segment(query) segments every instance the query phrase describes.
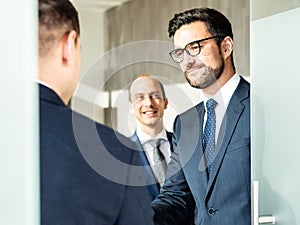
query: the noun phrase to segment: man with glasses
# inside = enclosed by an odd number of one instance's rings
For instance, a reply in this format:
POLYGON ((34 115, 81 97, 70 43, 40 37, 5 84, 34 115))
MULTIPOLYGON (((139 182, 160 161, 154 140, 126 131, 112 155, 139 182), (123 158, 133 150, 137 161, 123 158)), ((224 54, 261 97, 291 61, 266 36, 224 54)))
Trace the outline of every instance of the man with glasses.
POLYGON ((171 145, 172 133, 167 131, 163 126, 163 121, 164 111, 167 107, 168 103, 168 99, 166 97, 164 88, 161 82, 157 79, 147 74, 141 74, 134 79, 129 88, 129 95, 130 107, 134 114, 136 119, 137 125, 136 131, 134 133, 131 138, 133 140, 137 143, 140 149, 139 154, 142 164, 149 169, 145 171, 144 175, 146 179, 150 202, 159 194, 160 188, 164 183, 167 164, 169 163, 171 154, 171 145))
POLYGON ((250 85, 245 79, 236 73, 233 58, 233 35, 231 25, 227 18, 218 11, 208 8, 198 8, 176 14, 169 24, 169 36, 173 37, 175 48, 170 54, 174 61, 180 65, 185 77, 191 86, 202 90, 203 101, 199 104, 177 117, 174 123, 173 144, 174 151, 167 172, 167 178, 160 194, 152 203, 155 213, 155 223, 161 225, 186 224, 194 212, 193 222, 198 225, 250 225, 250 100, 249 95, 250 85))

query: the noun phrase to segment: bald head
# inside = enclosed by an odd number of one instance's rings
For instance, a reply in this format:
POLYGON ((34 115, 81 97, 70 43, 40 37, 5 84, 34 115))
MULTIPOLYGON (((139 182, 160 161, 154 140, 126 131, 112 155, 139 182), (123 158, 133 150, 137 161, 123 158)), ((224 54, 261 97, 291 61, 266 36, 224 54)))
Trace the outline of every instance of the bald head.
POLYGON ((135 117, 139 126, 142 131, 151 136, 155 137, 162 131, 163 127, 163 119, 164 111, 167 107, 168 103, 168 99, 166 98, 164 88, 161 82, 155 78, 146 74, 142 74, 135 79, 131 84, 129 88, 129 99, 131 103, 131 106, 134 112, 135 117))
POLYGON ((165 92, 164 87, 161 82, 157 79, 147 74, 141 74, 137 76, 132 82, 129 87, 128 92, 129 90, 128 96, 129 94, 129 100, 131 103, 132 99, 132 86, 136 85, 140 79, 145 79, 156 83, 160 86, 160 90, 162 94, 162 96, 165 100, 166 96, 165 92))

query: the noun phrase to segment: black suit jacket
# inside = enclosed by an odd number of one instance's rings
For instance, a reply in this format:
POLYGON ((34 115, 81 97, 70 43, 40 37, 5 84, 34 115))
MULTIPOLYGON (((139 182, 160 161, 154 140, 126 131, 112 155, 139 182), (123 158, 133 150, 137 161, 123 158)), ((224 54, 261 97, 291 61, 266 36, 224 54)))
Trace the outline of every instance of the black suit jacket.
MULTIPOLYGON (((146 155, 143 149, 143 147, 138 137, 136 131, 130 138, 136 143, 138 147, 137 156, 140 160, 139 161, 141 166, 144 166, 144 173, 143 175, 148 185, 147 186, 148 191, 149 195, 150 202, 152 202, 155 198, 160 192, 160 187, 159 183, 157 183, 155 176, 150 166, 150 164, 146 155)), ((171 152, 173 152, 172 143, 172 137, 173 133, 171 132, 166 131, 168 140, 170 143, 170 148, 171 152)))
POLYGON ((134 148, 133 142, 109 128, 99 124, 67 108, 55 92, 41 84, 39 88, 40 100, 40 161, 41 195, 41 225, 128 225, 153 224, 153 214, 147 197, 147 191, 144 186, 136 187, 127 184, 139 183, 131 176, 132 169, 133 151, 130 146, 134 148))
POLYGON ((222 122, 216 146, 216 155, 212 165, 210 174, 208 179, 203 153, 202 141, 203 133, 203 120, 205 111, 203 102, 177 117, 174 124, 173 143, 174 151, 167 173, 169 177, 165 182, 160 195, 154 200, 153 205, 155 212, 155 220, 158 225, 178 225, 182 221, 191 217, 194 210, 194 222, 198 225, 250 225, 251 212, 250 209, 250 84, 242 78, 231 98, 222 122))

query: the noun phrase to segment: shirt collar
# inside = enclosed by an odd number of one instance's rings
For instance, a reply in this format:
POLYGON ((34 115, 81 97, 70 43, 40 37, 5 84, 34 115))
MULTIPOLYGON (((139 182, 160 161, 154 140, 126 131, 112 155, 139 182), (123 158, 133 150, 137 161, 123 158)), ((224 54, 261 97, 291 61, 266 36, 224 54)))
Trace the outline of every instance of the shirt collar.
POLYGON ((36 82, 47 87, 52 90, 54 89, 47 83, 38 79, 37 78, 36 82))
MULTIPOLYGON (((218 102, 218 106, 224 106, 226 109, 232 96, 240 81, 240 77, 236 72, 218 91, 212 98, 218 102)), ((206 103, 209 98, 207 98, 202 92, 202 96, 204 100, 204 106, 206 110, 206 103)))
POLYGON ((166 130, 163 128, 161 132, 154 138, 142 131, 139 126, 137 126, 136 133, 141 143, 142 144, 143 144, 150 140, 157 139, 162 139, 168 141, 167 137, 166 130))

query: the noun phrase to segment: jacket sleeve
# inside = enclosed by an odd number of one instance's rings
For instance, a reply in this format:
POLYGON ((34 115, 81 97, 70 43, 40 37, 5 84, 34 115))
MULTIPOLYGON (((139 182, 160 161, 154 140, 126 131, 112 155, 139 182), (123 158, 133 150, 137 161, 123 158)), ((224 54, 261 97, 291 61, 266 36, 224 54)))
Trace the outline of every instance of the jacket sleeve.
POLYGON ((181 165, 179 157, 179 153, 176 148, 178 135, 181 135, 176 131, 176 127, 180 126, 180 121, 177 117, 174 124, 174 130, 172 144, 174 148, 174 153, 173 151, 171 161, 168 166, 167 175, 164 185, 161 189, 160 193, 152 203, 152 207, 154 210, 154 221, 156 225, 186 225, 193 224, 194 218, 194 214, 195 204, 194 199, 185 178, 181 165))
POLYGON ((143 153, 137 143, 132 141, 132 137, 130 140, 126 139, 121 139, 122 143, 125 143, 127 148, 122 150, 127 152, 127 154, 131 154, 130 162, 128 166, 128 178, 125 192, 121 207, 118 216, 117 221, 113 224, 118 225, 136 225, 134 224, 143 225, 154 225, 153 218, 153 211, 149 199, 149 195, 147 189, 145 173, 148 167, 140 166, 145 164, 141 160, 140 153, 143 153))

